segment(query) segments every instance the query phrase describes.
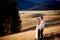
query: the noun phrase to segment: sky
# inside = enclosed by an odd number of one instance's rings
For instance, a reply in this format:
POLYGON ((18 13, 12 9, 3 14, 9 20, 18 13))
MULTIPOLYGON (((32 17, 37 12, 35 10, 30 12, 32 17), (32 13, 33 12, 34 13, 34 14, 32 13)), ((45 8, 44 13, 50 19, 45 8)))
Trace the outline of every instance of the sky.
MULTIPOLYGON (((54 1, 50 0, 20 0, 16 1, 18 2, 18 7, 17 5, 18 10, 46 10, 55 9, 57 4, 60 4, 60 1, 58 1, 52 0, 54 1), (55 5, 54 6, 54 4, 55 4, 55 5)), ((60 6, 59 5, 59 7, 60 7, 60 6)))

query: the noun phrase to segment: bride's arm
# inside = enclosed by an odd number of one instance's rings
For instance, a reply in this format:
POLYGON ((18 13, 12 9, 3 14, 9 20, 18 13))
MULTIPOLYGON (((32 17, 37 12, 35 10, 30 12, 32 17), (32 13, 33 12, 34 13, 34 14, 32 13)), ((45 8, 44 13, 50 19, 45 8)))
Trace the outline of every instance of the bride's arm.
POLYGON ((38 38, 38 24, 36 27, 36 36, 35 36, 37 40, 38 38))

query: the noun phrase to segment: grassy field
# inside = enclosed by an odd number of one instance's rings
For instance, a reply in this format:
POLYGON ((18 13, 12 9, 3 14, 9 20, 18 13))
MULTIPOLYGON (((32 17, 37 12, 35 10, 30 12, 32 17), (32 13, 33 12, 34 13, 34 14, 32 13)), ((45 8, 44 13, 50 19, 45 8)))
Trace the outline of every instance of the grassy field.
POLYGON ((55 11, 57 10, 51 10, 47 11, 27 11, 21 12, 23 11, 19 12, 22 14, 19 14, 21 18, 22 22, 22 29, 21 30, 22 32, 10 35, 2 37, 0 37, 0 40, 35 40, 35 33, 36 33, 35 29, 37 22, 37 18, 41 16, 42 14, 44 17, 44 19, 46 23, 43 34, 44 34, 44 40, 60 40, 60 14, 57 12, 60 10, 55 11))
MULTIPOLYGON (((35 40, 35 32, 36 34, 35 30, 31 30, 31 31, 22 32, 22 33, 13 34, 8 36, 0 37, 0 40, 35 40)), ((45 28, 44 31, 44 40, 60 40, 60 26, 54 26, 56 27, 53 26, 49 28, 45 28)))
MULTIPOLYGON (((22 29, 23 29, 36 26, 37 22, 37 18, 41 16, 42 14, 44 17, 44 21, 45 19, 46 23, 50 24, 53 23, 51 24, 56 24, 60 22, 60 16, 57 12, 56 10, 52 11, 38 11, 34 12, 36 11, 29 11, 31 12, 27 11, 29 12, 26 11, 21 13, 25 13, 20 15, 22 22, 22 29)), ((58 9, 58 11, 59 11, 59 10, 58 9)))

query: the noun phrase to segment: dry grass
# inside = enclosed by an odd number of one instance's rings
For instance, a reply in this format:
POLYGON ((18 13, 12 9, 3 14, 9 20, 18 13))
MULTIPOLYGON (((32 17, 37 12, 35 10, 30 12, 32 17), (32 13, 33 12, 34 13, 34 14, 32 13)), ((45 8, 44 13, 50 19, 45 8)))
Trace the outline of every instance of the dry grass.
MULTIPOLYGON (((60 18, 60 16, 55 14, 57 14, 57 11, 59 11, 59 10, 56 11, 55 9, 54 11, 37 11, 37 12, 30 12, 30 11, 24 12, 25 13, 20 15, 22 21, 22 29, 28 28, 27 27, 32 27, 33 25, 35 26, 37 24, 37 17, 33 17, 33 16, 36 16, 37 14, 41 14, 44 15, 44 20, 49 22, 48 23, 57 23, 57 21, 59 21, 60 22, 60 20, 57 20, 58 19, 60 18), (52 21, 54 21, 52 22, 52 21), (56 21, 57 20, 57 21, 56 21), (51 21, 51 22, 50 22, 51 21)), ((38 17, 39 17, 39 16, 38 17)))
MULTIPOLYGON (((45 23, 52 24, 56 24, 53 26, 48 26, 48 28, 44 28, 44 34, 43 32, 44 36, 44 40, 60 40, 60 24, 58 26, 57 23, 60 23, 60 18, 59 14, 58 16, 56 10, 53 11, 45 11, 35 12, 31 12, 27 11, 29 12, 24 12, 24 14, 19 15, 21 16, 22 24, 22 30, 25 30, 35 26, 37 23, 37 17, 33 17, 35 18, 32 17, 36 14, 43 14, 44 16, 44 20, 47 22, 45 23), (26 14, 25 15, 25 13, 26 13, 26 14)), ((28 30, 30 31, 25 31, 23 32, 10 35, 2 37, 0 37, 0 40, 35 40, 35 35, 36 31, 34 30, 28 30)), ((59 10, 58 9, 58 11, 59 11, 59 10)))
MULTIPOLYGON (((30 31, 19 33, 16 34, 3 37, 0 37, 0 40, 35 40, 35 30, 32 30, 30 31)), ((44 35, 45 39, 43 40, 46 40, 46 38, 50 40, 48 37, 52 36, 53 34, 56 35, 58 33, 60 33, 60 26, 56 26, 56 27, 45 28, 44 31, 44 35)), ((54 36, 54 39, 51 38, 51 40, 60 40, 60 37, 54 36)))

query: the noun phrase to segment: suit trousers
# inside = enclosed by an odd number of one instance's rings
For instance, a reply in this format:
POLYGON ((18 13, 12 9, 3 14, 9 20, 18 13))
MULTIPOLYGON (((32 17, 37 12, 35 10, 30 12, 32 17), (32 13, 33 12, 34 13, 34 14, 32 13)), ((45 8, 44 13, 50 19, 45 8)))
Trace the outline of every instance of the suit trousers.
POLYGON ((39 30, 38 31, 38 40, 43 39, 43 29, 39 30))

